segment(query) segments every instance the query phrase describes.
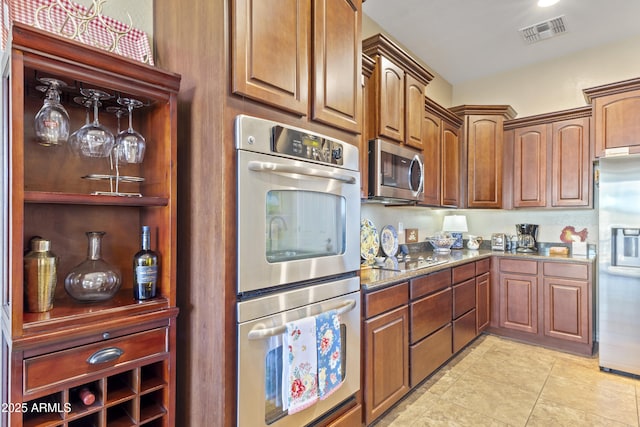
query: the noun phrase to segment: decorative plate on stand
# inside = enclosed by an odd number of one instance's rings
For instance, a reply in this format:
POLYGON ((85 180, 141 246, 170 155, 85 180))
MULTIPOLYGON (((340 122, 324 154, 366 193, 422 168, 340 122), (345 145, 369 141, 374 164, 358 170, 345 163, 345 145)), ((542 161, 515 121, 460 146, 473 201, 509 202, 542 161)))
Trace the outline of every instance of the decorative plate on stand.
POLYGON ((396 231, 394 227, 390 225, 386 225, 382 230, 380 234, 381 246, 384 253, 389 257, 395 256, 398 250, 398 236, 396 231))
POLYGON ((377 255, 379 250, 380 244, 378 233, 376 228, 372 221, 367 219, 362 219, 360 226, 361 248, 361 257, 366 260, 369 261, 373 260, 377 255))

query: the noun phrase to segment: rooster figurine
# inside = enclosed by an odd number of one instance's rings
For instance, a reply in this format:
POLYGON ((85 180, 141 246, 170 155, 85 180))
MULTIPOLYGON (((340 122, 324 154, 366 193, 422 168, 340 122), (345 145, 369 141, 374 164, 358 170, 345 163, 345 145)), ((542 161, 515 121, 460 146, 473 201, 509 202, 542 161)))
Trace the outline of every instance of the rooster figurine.
POLYGON ((575 237, 578 237, 580 242, 585 242, 587 237, 588 233, 587 227, 580 231, 578 233, 573 226, 566 226, 562 231, 560 236, 560 240, 565 243, 570 243, 576 241, 575 237))

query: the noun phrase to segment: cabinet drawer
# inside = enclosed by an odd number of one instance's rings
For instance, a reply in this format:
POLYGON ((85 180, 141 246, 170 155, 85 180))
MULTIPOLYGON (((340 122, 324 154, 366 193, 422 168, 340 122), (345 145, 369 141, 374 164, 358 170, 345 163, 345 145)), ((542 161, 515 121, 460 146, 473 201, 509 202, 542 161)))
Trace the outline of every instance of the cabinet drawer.
POLYGON ((455 267, 452 270, 452 281, 454 284, 462 282, 475 276, 476 275, 475 262, 470 263, 455 267))
POLYGON ((500 259, 500 272, 511 272, 529 274, 537 274, 538 270, 538 262, 529 260, 509 259, 500 259))
POLYGON ((587 280, 589 273, 587 264, 566 263, 560 262, 544 262, 543 271, 545 276, 551 276, 587 280))
POLYGON ((491 258, 485 258, 487 259, 480 260, 475 262, 476 276, 478 276, 482 274, 490 271, 491 262, 491 258))
POLYGON ((73 348, 27 359, 24 362, 24 393, 28 394, 42 388, 65 382, 69 382, 79 377, 118 367, 140 359, 160 354, 167 351, 167 328, 161 328, 103 342, 73 348), (92 356, 95 360, 91 361, 92 356))
POLYGON ((362 425, 362 405, 358 404, 357 405, 338 417, 338 418, 330 422, 326 427, 349 427, 358 426, 362 425))
POLYGON ((476 310, 474 309, 453 322, 453 352, 456 353, 460 350, 467 344, 475 338, 476 334, 476 310))
POLYGON ((408 292, 409 286, 407 282, 399 284, 381 290, 375 291, 365 294, 365 318, 370 318, 400 306, 408 303, 408 292))
POLYGON ((476 294, 475 279, 470 279, 460 284, 453 286, 453 318, 456 318, 472 309, 476 307, 476 294))
POLYGON ((418 343, 410 347, 410 367, 411 387, 413 387, 436 370, 452 356, 452 326, 450 323, 444 327, 418 343))
POLYGON ((451 269, 446 269, 441 271, 431 274, 413 279, 410 282, 410 298, 415 299, 434 292, 444 288, 450 286, 451 282, 451 269))
POLYGON ((410 305, 411 332, 410 339, 412 343, 416 342, 451 321, 452 315, 452 292, 451 287, 426 297, 414 302, 410 305))

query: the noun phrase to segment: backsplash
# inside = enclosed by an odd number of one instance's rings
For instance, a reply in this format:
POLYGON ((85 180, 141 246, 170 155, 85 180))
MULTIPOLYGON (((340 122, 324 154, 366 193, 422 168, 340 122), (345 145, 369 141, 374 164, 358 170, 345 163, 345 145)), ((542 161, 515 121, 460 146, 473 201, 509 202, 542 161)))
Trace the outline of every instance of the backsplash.
POLYGON ((465 239, 470 235, 480 236, 485 240, 491 240, 491 233, 504 233, 510 235, 516 234, 515 224, 524 223, 539 224, 538 241, 543 242, 561 242, 561 235, 566 226, 573 226, 577 231, 586 228, 588 232, 586 242, 597 245, 598 237, 598 218, 596 209, 574 210, 499 210, 477 209, 440 209, 408 206, 398 207, 387 207, 376 204, 362 204, 360 217, 370 219, 380 231, 385 225, 392 225, 398 230, 398 224, 402 223, 405 229, 410 228, 418 229, 418 237, 420 242, 424 242, 426 238, 431 236, 442 229, 442 220, 445 215, 453 214, 466 216, 469 231, 463 234, 465 239))

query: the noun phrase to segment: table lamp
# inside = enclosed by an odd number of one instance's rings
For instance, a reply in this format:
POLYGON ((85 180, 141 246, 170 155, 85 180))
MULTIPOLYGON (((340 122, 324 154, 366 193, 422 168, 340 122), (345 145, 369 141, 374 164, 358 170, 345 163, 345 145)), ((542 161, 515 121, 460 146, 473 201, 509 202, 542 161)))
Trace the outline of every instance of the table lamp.
POLYGON ((466 216, 462 215, 450 215, 444 217, 443 222, 443 231, 449 232, 454 239, 455 237, 455 241, 451 248, 452 249, 463 249, 463 238, 462 233, 468 231, 466 219, 466 216))

